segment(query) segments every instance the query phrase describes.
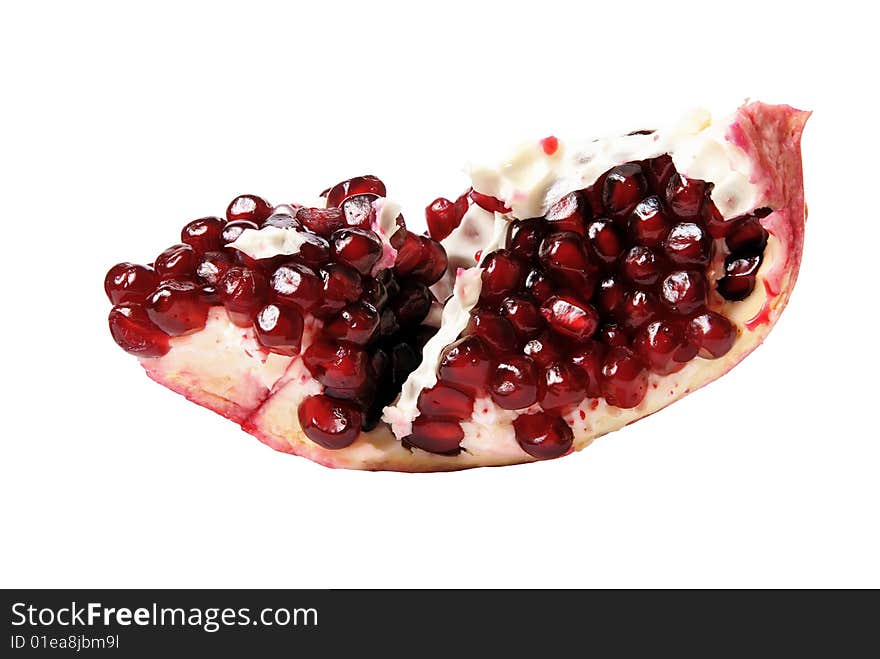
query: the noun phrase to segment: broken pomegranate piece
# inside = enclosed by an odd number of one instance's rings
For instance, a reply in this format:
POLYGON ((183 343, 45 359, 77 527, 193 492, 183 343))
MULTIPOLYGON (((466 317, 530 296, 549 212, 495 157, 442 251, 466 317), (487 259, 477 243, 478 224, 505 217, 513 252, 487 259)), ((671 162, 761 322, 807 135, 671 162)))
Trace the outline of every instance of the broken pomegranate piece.
POLYGON ((799 139, 808 114, 788 107, 751 103, 718 123, 698 112, 672 128, 580 143, 551 138, 524 145, 516 156, 497 165, 472 167, 472 186, 453 201, 441 196, 424 208, 428 235, 410 231, 382 181, 367 174, 327 188, 323 208, 271 203, 253 194, 234 198, 223 217, 203 216, 182 226, 179 239, 148 265, 118 263, 105 276, 111 336, 125 351, 137 356, 152 379, 235 421, 271 447, 335 467, 413 471, 449 470, 556 458, 587 446, 594 438, 645 417, 727 372, 763 341, 789 299, 800 265, 805 215, 799 139))

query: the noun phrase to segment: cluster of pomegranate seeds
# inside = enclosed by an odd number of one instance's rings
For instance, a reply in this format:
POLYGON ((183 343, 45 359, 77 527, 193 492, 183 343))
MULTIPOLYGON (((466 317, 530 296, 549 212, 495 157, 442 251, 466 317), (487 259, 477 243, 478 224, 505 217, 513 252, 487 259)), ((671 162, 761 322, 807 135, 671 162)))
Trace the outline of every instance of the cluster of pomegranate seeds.
MULTIPOLYGON (((679 371, 694 357, 719 358, 731 349, 737 334, 732 322, 707 307, 715 287, 722 298, 733 301, 744 299, 753 291, 768 235, 759 220, 769 211, 763 209, 750 216, 725 221, 710 200, 711 184, 679 175, 669 156, 623 164, 604 173, 593 186, 568 194, 551 207, 544 217, 518 220, 511 223, 506 247, 483 257, 481 297, 460 340, 444 350, 438 370, 439 384, 421 394, 419 423, 408 443, 439 453, 456 453, 461 435, 442 425, 469 418, 477 396, 489 395, 500 408, 525 411, 513 425, 522 450, 539 459, 558 457, 571 449, 573 432, 560 417, 587 398, 604 398, 608 404, 623 408, 637 407, 647 395, 650 373, 666 375, 679 371), (716 253, 725 254, 725 273, 714 286, 706 272, 716 253)), ((433 235, 445 236, 457 225, 451 202, 438 198, 426 211, 433 235)), ((504 212, 502 203, 471 191, 469 197, 485 209, 504 212)))

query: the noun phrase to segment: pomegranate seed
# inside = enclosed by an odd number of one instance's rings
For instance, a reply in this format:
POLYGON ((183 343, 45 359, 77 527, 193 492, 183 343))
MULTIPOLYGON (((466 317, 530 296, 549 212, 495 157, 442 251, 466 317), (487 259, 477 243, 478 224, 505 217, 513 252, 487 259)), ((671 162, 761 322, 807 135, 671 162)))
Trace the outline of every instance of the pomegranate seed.
POLYGON ((352 267, 363 275, 369 274, 373 267, 382 255, 382 242, 376 234, 366 229, 340 229, 333 233, 331 240, 333 244, 333 259, 352 267))
POLYGON ((218 291, 226 311, 233 323, 243 327, 249 327, 256 312, 265 303, 268 296, 269 288, 265 277, 262 273, 246 268, 237 266, 229 269, 220 281, 218 291))
POLYGON ((246 220, 258 224, 262 222, 272 214, 272 207, 268 202, 260 197, 253 195, 240 195, 231 202, 226 211, 226 218, 230 221, 246 220))
POLYGON ((596 300, 598 308, 602 311, 609 314, 614 314, 616 310, 620 308, 624 300, 626 294, 626 290, 621 282, 611 275, 602 280, 599 285, 596 300))
POLYGON ((514 410, 527 408, 536 403, 538 399, 538 370, 533 361, 524 355, 506 355, 498 364, 491 376, 489 390, 490 395, 499 407, 510 410, 514 410))
POLYGON ((647 393, 648 374, 642 361, 631 349, 623 347, 614 347, 609 351, 602 368, 601 386, 606 401, 611 405, 622 408, 632 408, 641 403, 647 393))
POLYGON ((651 188, 655 191, 664 194, 669 180, 675 172, 675 168, 672 159, 669 155, 663 155, 648 161, 644 164, 644 170, 651 188))
POLYGON ((678 173, 670 178, 666 188, 666 201, 672 211, 678 216, 685 219, 698 217, 700 215, 704 199, 706 195, 706 183, 696 179, 689 179, 678 173))
POLYGON ((711 238, 700 225, 688 222, 677 224, 673 227, 665 241, 664 250, 666 255, 673 263, 684 266, 707 266, 710 259, 711 238))
POLYGON ((108 319, 111 335, 118 345, 126 351, 139 357, 161 357, 169 351, 170 347, 168 336, 152 322, 143 307, 138 304, 127 302, 115 306, 111 309, 108 319))
POLYGON ((538 249, 545 234, 545 223, 540 217, 526 220, 514 220, 510 225, 506 243, 507 249, 527 262, 537 255, 538 249))
POLYGON ((198 258, 195 251, 190 245, 184 244, 176 244, 163 251, 156 259, 154 265, 155 270, 161 279, 178 278, 185 278, 192 275, 195 271, 198 258))
POLYGON ((579 346, 569 357, 570 362, 584 371, 586 379, 586 396, 594 398, 601 396, 600 380, 601 372, 607 350, 606 346, 594 340, 588 340, 579 346))
POLYGON ((719 292, 726 300, 739 301, 744 299, 750 295, 754 289, 756 282, 756 276, 763 257, 758 255, 742 257, 730 254, 725 261, 725 276, 717 282, 717 288, 719 292))
POLYGON ((507 320, 496 313, 486 309, 476 309, 471 312, 471 317, 468 324, 463 332, 464 336, 477 335, 493 354, 503 353, 516 349, 517 338, 512 326, 507 320))
POLYGON ((438 420, 420 416, 413 421, 411 434, 402 440, 410 445, 432 453, 445 454, 457 454, 460 449, 460 444, 464 437, 463 430, 458 422, 438 420))
POLYGON ((344 215, 341 209, 333 207, 334 208, 302 208, 297 211, 296 218, 302 225, 310 231, 323 237, 328 238, 337 230, 344 226, 344 215))
POLYGON ((738 219, 725 220, 712 201, 707 197, 703 206, 702 213, 702 219, 709 233, 712 238, 723 238, 731 232, 738 223, 738 219))
POLYGON ((555 154, 559 147, 559 141, 557 137, 553 136, 549 136, 539 141, 542 149, 547 156, 551 156, 555 154))
POLYGON ((468 210, 470 205, 470 195, 469 197, 470 189, 457 198, 454 204, 455 215, 457 224, 460 224, 468 210))
POLYGON ((548 299, 541 308, 541 313, 552 330, 578 341, 582 341, 591 337, 598 326, 599 320, 598 312, 591 306, 570 295, 558 295, 548 299))
POLYGON ((430 286, 440 280, 445 273, 448 265, 448 261, 445 249, 439 242, 427 237, 420 237, 421 242, 420 259, 416 265, 411 271, 411 275, 426 285, 430 286))
POLYGON ((590 215, 585 201, 580 192, 571 192, 552 205, 544 216, 549 232, 568 231, 576 233, 581 236, 585 236, 585 219, 590 215))
POLYGON ((351 390, 358 389, 363 386, 368 376, 369 358, 365 350, 357 346, 346 344, 337 344, 324 339, 320 339, 309 346, 303 354, 303 362, 316 380, 327 387, 351 390))
POLYGON ((321 266, 329 261, 331 249, 327 240, 320 236, 309 233, 302 233, 301 236, 305 241, 300 244, 296 259, 300 262, 314 269, 321 266))
POLYGON ((246 229, 258 230, 258 225, 253 222, 245 220, 235 220, 227 223, 224 227, 221 234, 221 245, 225 246, 237 240, 246 229))
POLYGON ((502 201, 492 196, 482 194, 472 189, 469 194, 470 198, 478 205, 485 210, 489 212, 509 213, 510 209, 505 206, 502 201))
POLYGON ((660 284, 660 298, 662 303, 674 313, 682 315, 689 315, 705 305, 707 296, 705 278, 700 272, 692 271, 674 271, 666 276, 660 284))
POLYGON ((332 317, 350 303, 358 300, 363 292, 362 280, 358 272, 346 265, 331 263, 321 268, 318 273, 322 281, 322 288, 317 306, 312 307, 314 314, 324 318, 332 317))
POLYGON ((275 212, 261 223, 261 228, 272 227, 282 229, 291 229, 298 230, 302 228, 302 224, 297 220, 293 214, 275 212))
POLYGON ((516 439, 520 446, 525 452, 533 457, 541 460, 558 458, 570 451, 573 443, 573 434, 571 429, 560 416, 539 412, 534 414, 522 415, 515 419, 513 423, 516 439))
POLYGON ((486 256, 481 265, 482 269, 481 279, 482 285, 480 299, 491 304, 498 304, 506 296, 518 290, 522 287, 526 273, 525 267, 522 261, 507 249, 500 249, 486 256))
POLYGON ((736 339, 737 331, 728 319, 717 313, 709 311, 700 314, 691 319, 688 325, 687 332, 699 348, 701 356, 712 359, 722 357, 731 349, 736 339))
POLYGON ((447 346, 442 353, 438 370, 438 374, 440 379, 460 390, 473 394, 484 391, 491 366, 486 348, 479 337, 472 335, 463 338, 447 346))
MULTIPOLYGON (((363 287, 364 291, 362 296, 361 301, 371 306, 378 311, 382 311, 389 301, 389 295, 385 284, 377 278, 364 277, 363 282, 363 287)), ((382 272, 390 272, 390 270, 386 270, 382 272)))
POLYGON ((296 356, 300 350, 303 331, 303 318, 296 307, 273 304, 269 304, 262 307, 255 316, 254 321, 255 336, 260 344, 274 353, 289 356, 296 356))
POLYGON ((546 368, 553 363, 559 361, 563 358, 563 350, 562 343, 558 337, 553 337, 547 332, 543 332, 542 334, 526 343, 523 349, 523 353, 530 358, 541 368, 546 368))
POLYGON ((761 224, 759 219, 754 217, 749 217, 740 221, 727 237, 725 241, 728 248, 732 253, 745 254, 749 255, 762 253, 767 243, 769 235, 761 224))
POLYGON ((641 329, 634 341, 633 347, 646 366, 652 371, 666 376, 681 369, 685 363, 697 355, 695 351, 686 359, 679 359, 683 356, 682 349, 686 347, 685 332, 683 326, 673 321, 658 320, 650 323, 641 329))
POLYGON ((373 175, 362 175, 339 183, 325 191, 321 196, 325 196, 327 200, 327 207, 338 207, 348 198, 357 195, 371 195, 377 197, 386 197, 386 188, 383 182, 373 175))
POLYGON ((181 231, 181 242, 190 245, 197 253, 202 254, 206 252, 219 250, 221 246, 221 235, 226 223, 223 219, 216 217, 206 217, 194 220, 185 225, 181 231))
POLYGON ((600 219, 591 222, 587 228, 587 235, 594 254, 596 255, 599 260, 610 264, 617 260, 624 248, 624 242, 622 237, 616 226, 606 219, 600 219))
POLYGON ((343 309, 334 319, 324 326, 324 333, 331 338, 340 341, 345 341, 359 345, 365 345, 371 341, 379 327, 379 315, 376 309, 363 303, 357 303, 343 309))
POLYGON ((669 232, 671 224, 666 215, 659 197, 654 194, 638 203, 632 213, 629 220, 629 230, 632 237, 638 244, 655 249, 660 246, 669 232))
POLYGON ((227 253, 219 251, 210 251, 204 253, 198 263, 195 270, 196 278, 199 283, 207 286, 216 287, 225 274, 232 265, 232 261, 227 253))
POLYGON ((411 274, 416 267, 421 263, 422 257, 423 242, 421 237, 411 232, 406 231, 403 245, 399 248, 395 263, 395 270, 399 275, 404 276, 411 274))
POLYGON ((399 214, 395 220, 395 229, 392 234, 388 238, 389 244, 396 250, 400 250, 405 241, 407 232, 406 225, 403 215, 399 214))
POLYGON ((269 286, 273 299, 285 304, 293 304, 304 311, 310 311, 319 303, 322 291, 322 282, 315 272, 307 266, 291 262, 283 265, 276 269, 269 280, 269 286))
POLYGON ((656 298, 652 293, 640 290, 635 290, 625 294, 624 299, 617 311, 617 314, 624 328, 631 330, 637 329, 655 317, 659 310, 659 305, 656 298))
POLYGON ((561 232, 551 234, 544 239, 539 249, 539 257, 547 273, 562 286, 568 287, 578 292, 584 299, 588 299, 592 296, 596 281, 596 277, 598 270, 588 254, 583 239, 578 234, 571 232, 561 232))
POLYGON ((506 297, 502 302, 499 309, 501 316, 507 319, 519 339, 524 341, 536 336, 545 325, 539 308, 531 298, 520 295, 506 297))
POLYGON ((586 397, 587 377, 583 370, 576 365, 566 362, 552 364, 547 368, 539 382, 538 400, 544 410, 552 410, 564 408, 579 404, 586 397))
POLYGON ((145 304, 145 308, 150 320, 162 331, 171 336, 178 336, 202 330, 205 326, 210 305, 200 297, 200 289, 191 281, 169 280, 164 282, 150 295, 145 304))
POLYGON ((443 383, 439 383, 434 386, 421 392, 418 399, 418 408, 422 415, 429 417, 437 417, 449 419, 468 419, 472 415, 474 402, 471 397, 464 393, 443 383))
POLYGON ((400 292, 392 302, 391 307, 400 326, 405 327, 415 326, 422 322, 429 312, 433 300, 433 296, 425 285, 417 281, 411 280, 405 280, 400 292))
POLYGON ((345 225, 349 227, 367 229, 376 221, 376 212, 372 204, 374 197, 371 195, 357 195, 348 198, 342 204, 342 208, 345 225))
POLYGON ((123 262, 115 265, 109 270, 104 280, 104 291, 113 305, 130 302, 138 303, 143 302, 149 293, 153 291, 159 282, 159 278, 155 270, 151 267, 127 262, 123 262))
POLYGON ((457 216, 455 205, 450 200, 441 197, 434 200, 430 205, 426 207, 425 212, 429 234, 435 241, 440 241, 446 238, 452 231, 458 227, 462 218, 457 216))
POLYGON ((598 330, 597 337, 603 344, 609 347, 627 347, 631 344, 629 337, 619 324, 613 323, 606 323, 598 330))
POLYGON ((307 398, 300 403, 298 410, 298 419, 305 435, 312 441, 326 449, 333 450, 343 449, 351 445, 358 438, 363 419, 361 411, 352 403, 333 399, 325 395, 314 395, 307 398))
POLYGON ((540 270, 534 269, 529 272, 526 278, 525 285, 525 289, 537 302, 542 303, 554 294, 554 288, 552 284, 540 270))
POLYGON ((623 273, 628 279, 634 283, 642 285, 652 285, 658 280, 661 273, 661 265, 658 260, 656 254, 651 250, 645 247, 639 246, 634 246, 628 251, 624 257, 622 267, 623 273))
POLYGON ((205 285, 200 287, 200 295, 206 302, 212 305, 218 305, 222 304, 220 298, 216 285, 205 285))
POLYGON ((640 165, 635 162, 614 167, 605 175, 602 187, 602 203, 607 210, 613 213, 624 213, 629 211, 644 195, 647 189, 647 185, 644 174, 640 165))

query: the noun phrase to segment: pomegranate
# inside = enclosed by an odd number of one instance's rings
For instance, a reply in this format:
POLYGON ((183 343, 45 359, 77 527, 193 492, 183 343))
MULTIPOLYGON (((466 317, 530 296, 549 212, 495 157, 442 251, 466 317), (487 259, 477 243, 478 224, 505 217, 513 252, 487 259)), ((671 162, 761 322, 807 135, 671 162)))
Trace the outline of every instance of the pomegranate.
POLYGON ((534 141, 500 164, 472 167, 472 187, 457 197, 439 197, 425 207, 426 236, 409 230, 398 206, 388 199, 385 184, 373 175, 359 176, 329 187, 323 209, 273 203, 252 194, 235 197, 224 215, 196 218, 181 228, 179 239, 147 266, 126 262, 112 266, 105 279, 111 337, 126 351, 136 356, 153 380, 233 420, 271 447, 331 466, 372 470, 434 471, 552 459, 586 447, 593 439, 655 412, 727 372, 763 341, 789 300, 800 266, 805 215, 799 142, 808 112, 751 102, 717 123, 701 112, 674 127, 579 143, 552 138, 534 141))

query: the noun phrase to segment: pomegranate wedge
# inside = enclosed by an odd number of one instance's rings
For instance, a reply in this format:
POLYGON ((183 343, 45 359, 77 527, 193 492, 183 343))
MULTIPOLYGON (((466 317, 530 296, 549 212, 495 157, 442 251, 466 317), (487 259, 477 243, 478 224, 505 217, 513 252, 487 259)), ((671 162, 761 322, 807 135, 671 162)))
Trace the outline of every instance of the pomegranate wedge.
POLYGON ((183 226, 179 242, 158 254, 150 265, 120 263, 110 269, 103 285, 113 306, 109 320, 113 340, 139 359, 151 379, 232 420, 271 447, 333 467, 373 470, 441 471, 557 458, 587 446, 593 439, 649 415, 726 373, 764 340, 788 302, 801 262, 805 215, 799 136, 810 113, 783 106, 749 103, 721 121, 699 111, 666 128, 580 143, 553 138, 528 143, 500 163, 471 168, 472 187, 453 201, 440 197, 425 207, 430 236, 412 233, 381 180, 367 174, 340 183, 324 192, 324 208, 272 203, 253 195, 238 196, 223 217, 203 217, 183 226))

